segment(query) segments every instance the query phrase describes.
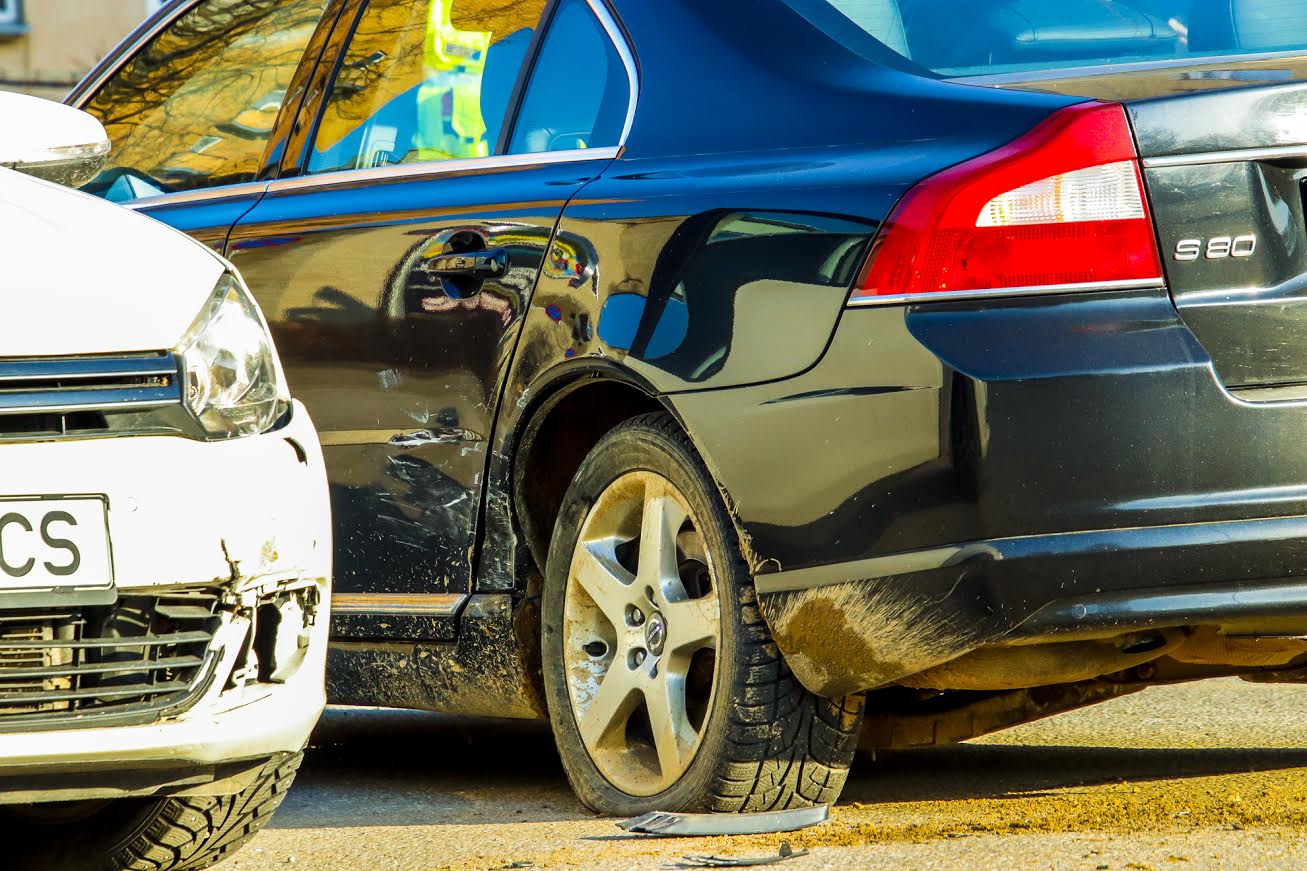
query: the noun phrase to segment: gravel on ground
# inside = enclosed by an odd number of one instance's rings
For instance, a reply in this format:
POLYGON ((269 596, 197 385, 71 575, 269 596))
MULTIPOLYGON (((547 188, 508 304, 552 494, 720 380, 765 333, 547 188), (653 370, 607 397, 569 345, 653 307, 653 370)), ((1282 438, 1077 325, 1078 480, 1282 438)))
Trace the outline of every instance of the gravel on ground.
POLYGON ((810 853, 776 866, 790 871, 823 868, 1241 869, 1307 867, 1307 686, 1251 684, 1231 679, 1158 688, 949 748, 886 754, 859 764, 829 824, 791 835, 711 839, 661 839, 628 835, 580 806, 567 788, 547 727, 376 709, 329 709, 315 735, 299 781, 269 828, 223 868, 253 871, 298 867, 344 871, 413 871, 508 868, 649 869, 681 866, 686 855, 774 855, 783 841, 810 853))

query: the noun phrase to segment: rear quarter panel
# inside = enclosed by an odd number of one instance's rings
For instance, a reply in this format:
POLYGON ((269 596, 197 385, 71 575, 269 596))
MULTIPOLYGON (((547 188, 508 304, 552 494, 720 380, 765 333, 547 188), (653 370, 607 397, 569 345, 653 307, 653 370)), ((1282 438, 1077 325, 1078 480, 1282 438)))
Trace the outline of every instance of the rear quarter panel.
MULTIPOLYGON (((735 4, 617 0, 613 5, 638 61, 640 85, 634 123, 621 156, 567 204, 527 311, 495 425, 478 590, 525 584, 530 565, 510 531, 519 527, 495 494, 508 491, 520 442, 549 394, 582 373, 618 373, 654 396, 716 391, 795 377, 821 360, 871 240, 901 195, 922 178, 1013 140, 1070 100, 1064 97, 963 86, 884 67, 850 53, 782 2, 757 3, 744 18, 735 4)), ((703 437, 722 421, 703 421, 687 406, 682 420, 714 469, 717 452, 734 449, 703 437)), ((721 478, 729 496, 736 482, 721 478)))

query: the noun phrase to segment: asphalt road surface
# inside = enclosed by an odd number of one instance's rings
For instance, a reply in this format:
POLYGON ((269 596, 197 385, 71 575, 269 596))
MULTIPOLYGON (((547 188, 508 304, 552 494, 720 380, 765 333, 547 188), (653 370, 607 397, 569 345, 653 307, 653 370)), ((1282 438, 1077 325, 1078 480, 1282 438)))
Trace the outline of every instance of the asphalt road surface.
POLYGON ((758 856, 776 853, 782 841, 810 853, 776 866, 791 871, 821 868, 1086 868, 1090 869, 1307 868, 1307 686, 1267 686, 1224 680, 1155 689, 952 748, 892 754, 858 766, 829 824, 792 835, 725 839, 655 839, 628 835, 582 808, 570 794, 546 728, 371 709, 331 709, 319 727, 298 782, 269 828, 222 868, 246 871, 297 868, 370 871, 534 867, 653 869, 682 867, 686 855, 758 856))

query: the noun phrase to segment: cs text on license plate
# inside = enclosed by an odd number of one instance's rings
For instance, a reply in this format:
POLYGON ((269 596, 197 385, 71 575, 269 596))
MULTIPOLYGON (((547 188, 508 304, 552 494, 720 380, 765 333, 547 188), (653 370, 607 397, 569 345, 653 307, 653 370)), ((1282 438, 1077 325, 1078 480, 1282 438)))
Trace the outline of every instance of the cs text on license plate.
POLYGON ((103 496, 52 496, 48 497, 0 497, 0 592, 51 590, 66 588, 104 588, 113 586, 112 556, 107 521, 107 502, 103 496))

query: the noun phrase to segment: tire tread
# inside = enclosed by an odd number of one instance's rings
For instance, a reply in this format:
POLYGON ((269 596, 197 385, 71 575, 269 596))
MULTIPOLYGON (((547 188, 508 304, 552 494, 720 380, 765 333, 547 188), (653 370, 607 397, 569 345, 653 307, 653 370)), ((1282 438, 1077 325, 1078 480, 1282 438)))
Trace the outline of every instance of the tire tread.
MULTIPOLYGON (((724 751, 705 794, 694 806, 680 809, 730 813, 760 812, 834 803, 843 790, 857 746, 863 708, 861 695, 832 700, 815 695, 802 686, 786 664, 761 613, 748 565, 734 523, 727 521, 726 526, 732 565, 720 569, 736 578, 737 606, 743 627, 739 635, 740 675, 725 731, 724 751)), ((714 481, 687 435, 669 413, 659 412, 637 416, 616 427, 603 442, 638 434, 651 434, 674 445, 678 454, 693 462, 704 481, 714 481)), ((715 493, 725 499, 714 483, 715 493)))
POLYGON ((261 829, 284 800, 303 758, 301 752, 267 762, 251 786, 236 795, 179 797, 165 801, 157 814, 136 836, 118 849, 114 858, 115 867, 128 871, 197 871, 208 868, 229 857, 243 846, 261 829))

